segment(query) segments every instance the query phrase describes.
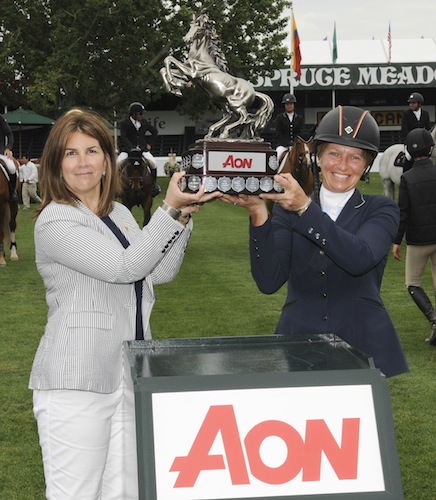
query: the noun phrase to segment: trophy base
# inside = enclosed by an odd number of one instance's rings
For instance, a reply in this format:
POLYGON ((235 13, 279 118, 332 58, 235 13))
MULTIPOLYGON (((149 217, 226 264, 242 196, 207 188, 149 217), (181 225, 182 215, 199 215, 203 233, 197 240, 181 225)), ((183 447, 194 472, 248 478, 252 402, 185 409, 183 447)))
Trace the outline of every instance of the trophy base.
POLYGON ((257 141, 217 141, 199 140, 195 145, 182 155, 182 167, 186 174, 181 184, 182 191, 196 193, 204 184, 206 192, 220 191, 232 195, 240 194, 257 195, 263 193, 282 192, 281 186, 274 181, 273 176, 277 173, 278 163, 276 151, 272 149, 270 143, 257 141))

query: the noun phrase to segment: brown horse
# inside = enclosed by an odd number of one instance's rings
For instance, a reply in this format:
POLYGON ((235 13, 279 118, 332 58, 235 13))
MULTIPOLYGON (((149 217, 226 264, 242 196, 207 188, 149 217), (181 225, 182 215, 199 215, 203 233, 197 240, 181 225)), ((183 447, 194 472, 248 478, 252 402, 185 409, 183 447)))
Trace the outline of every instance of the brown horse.
MULTIPOLYGON (((298 136, 294 142, 293 146, 286 152, 284 159, 279 163, 284 166, 279 171, 279 173, 291 173, 293 177, 297 180, 307 195, 311 195, 314 191, 314 168, 317 168, 314 162, 313 156, 314 154, 314 143, 312 135, 307 140, 300 136, 298 136)), ((272 213, 274 202, 266 199, 266 203, 270 216, 272 213)))
POLYGON ((152 191, 153 181, 150 167, 147 161, 142 155, 141 151, 135 151, 130 152, 128 158, 122 162, 120 166, 123 185, 123 189, 121 197, 123 203, 130 211, 135 206, 142 206, 144 214, 143 226, 147 225, 151 217, 151 209, 153 201, 152 191))
MULTIPOLYGON (((15 230, 16 232, 16 219, 18 212, 18 201, 9 201, 10 194, 9 189, 8 180, 6 176, 7 168, 3 161, 0 158, 0 267, 6 266, 5 253, 5 245, 10 247, 10 260, 18 260, 15 230)), ((19 164, 14 158, 13 160, 18 171, 19 164)))

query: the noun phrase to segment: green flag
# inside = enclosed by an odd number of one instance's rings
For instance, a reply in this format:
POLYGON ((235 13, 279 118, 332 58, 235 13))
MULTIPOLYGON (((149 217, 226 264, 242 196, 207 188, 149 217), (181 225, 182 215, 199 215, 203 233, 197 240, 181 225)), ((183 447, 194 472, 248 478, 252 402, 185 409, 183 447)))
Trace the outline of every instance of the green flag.
POLYGON ((338 55, 337 45, 336 32, 336 23, 334 23, 333 42, 332 58, 333 64, 336 63, 338 55))

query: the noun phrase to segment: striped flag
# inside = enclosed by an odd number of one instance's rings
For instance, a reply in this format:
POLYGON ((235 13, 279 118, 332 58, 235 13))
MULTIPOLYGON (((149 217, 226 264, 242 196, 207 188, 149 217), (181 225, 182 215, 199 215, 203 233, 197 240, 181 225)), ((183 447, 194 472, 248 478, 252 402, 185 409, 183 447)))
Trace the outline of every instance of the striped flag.
POLYGON ((302 59, 300 47, 300 39, 298 33, 295 17, 291 8, 292 16, 292 36, 291 43, 292 47, 291 48, 292 52, 291 53, 292 69, 296 72, 299 77, 301 76, 301 61, 302 59))
POLYGON ((389 20, 388 37, 387 35, 388 47, 388 62, 390 65, 391 61, 392 50, 392 46, 391 27, 390 22, 389 20))
POLYGON ((332 58, 333 64, 335 64, 337 60, 338 56, 337 42, 336 33, 336 23, 334 23, 333 41, 332 58))

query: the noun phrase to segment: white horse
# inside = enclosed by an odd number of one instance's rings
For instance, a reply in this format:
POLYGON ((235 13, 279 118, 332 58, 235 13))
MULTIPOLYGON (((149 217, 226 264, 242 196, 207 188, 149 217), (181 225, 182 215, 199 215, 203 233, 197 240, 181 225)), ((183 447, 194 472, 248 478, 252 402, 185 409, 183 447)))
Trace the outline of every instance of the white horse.
MULTIPOLYGON (((405 151, 405 144, 394 144, 386 149, 379 161, 379 171, 383 186, 385 195, 392 199, 396 199, 396 186, 399 186, 402 173, 404 168, 393 165, 396 158, 401 151, 405 151)), ((432 151, 431 159, 436 166, 436 146, 432 151)), ((436 142, 436 125, 430 131, 434 141, 436 142)))

